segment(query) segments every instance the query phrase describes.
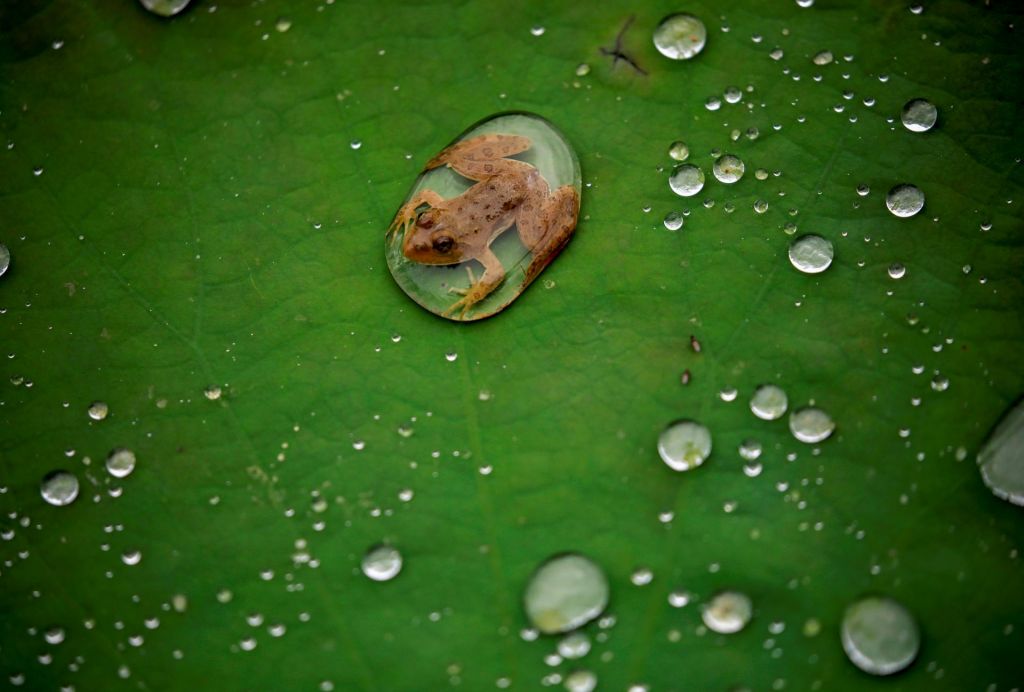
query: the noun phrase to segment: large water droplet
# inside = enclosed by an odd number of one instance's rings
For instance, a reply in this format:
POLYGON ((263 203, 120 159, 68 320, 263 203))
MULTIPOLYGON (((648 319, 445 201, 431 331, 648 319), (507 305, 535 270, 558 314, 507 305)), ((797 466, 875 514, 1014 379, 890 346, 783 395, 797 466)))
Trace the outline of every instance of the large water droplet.
POLYGON ((752 603, 749 597, 742 593, 734 591, 725 591, 717 593, 702 609, 702 618, 706 626, 713 631, 725 634, 735 633, 743 629, 749 622, 752 616, 752 603))
POLYGON ((745 168, 743 161, 736 156, 731 154, 725 154, 716 159, 713 165, 713 172, 716 179, 725 184, 732 184, 740 180, 744 174, 745 168))
POLYGON ((402 569, 403 561, 401 553, 394 547, 382 544, 372 548, 364 555, 361 565, 362 573, 372 580, 381 582, 390 580, 397 576, 402 569))
POLYGON ((683 164, 676 167, 673 171, 669 179, 670 187, 674 193, 680 196, 687 197, 695 195, 701 191, 704 185, 705 179, 703 171, 695 165, 691 164, 683 164))
POLYGON ((546 634, 565 632, 576 629, 598 617, 607 606, 609 594, 607 578, 601 568, 587 557, 578 554, 570 553, 553 557, 542 564, 533 574, 524 594, 524 607, 527 615, 534 627, 546 634))
POLYGON ((135 468, 136 460, 135 454, 131 450, 123 448, 116 448, 109 453, 106 462, 106 469, 113 477, 122 478, 131 474, 135 468))
POLYGON ((789 424, 791 432, 796 439, 804 443, 813 444, 823 441, 831 435, 835 428, 835 424, 827 413, 817 407, 805 407, 795 411, 790 415, 789 424))
POLYGON ((984 482, 997 497, 1018 505, 1024 506, 1024 400, 1021 400, 1003 417, 991 432, 978 454, 977 459, 984 482))
POLYGON ((140 4, 147 10, 152 13, 164 17, 171 17, 180 13, 190 4, 191 0, 139 0, 140 4))
POLYGON ((913 99, 905 104, 901 113, 901 120, 904 126, 909 130, 913 132, 924 132, 930 130, 936 123, 938 114, 936 106, 930 102, 924 99, 913 99))
POLYGON ((925 203, 925 197, 923 192, 915 186, 910 184, 899 184, 890 189, 886 197, 886 205, 890 212, 896 216, 904 218, 913 216, 921 210, 925 203))
POLYGON ((702 51, 706 43, 707 34, 705 26, 701 20, 694 16, 686 13, 678 13, 666 17, 658 24, 653 34, 653 42, 659 52, 664 56, 674 60, 682 60, 691 59, 702 51))
POLYGON ((845 612, 841 627, 841 638, 843 647, 849 659, 860 669, 875 675, 891 675, 908 667, 914 660, 919 650, 920 638, 918 627, 912 615, 901 604, 887 597, 866 597, 849 606, 845 612))
POLYGON ((775 420, 779 418, 786 412, 788 405, 788 397, 783 389, 773 384, 763 384, 756 389, 750 400, 750 409, 757 417, 763 420, 775 420))
POLYGON ((0 276, 4 276, 10 265, 10 253, 6 245, 0 243, 0 276))
POLYGON ((664 463, 674 470, 679 471, 685 471, 701 465, 711 453, 712 447, 712 440, 710 431, 703 425, 691 420, 680 420, 669 425, 661 434, 658 441, 658 452, 664 463))
POLYGON ((40 492, 43 499, 48 503, 55 506, 64 506, 70 504, 77 498, 79 490, 79 483, 77 477, 68 471, 56 470, 43 477, 40 487, 40 492))
POLYGON ((789 259, 793 267, 804 273, 813 274, 820 273, 828 269, 833 259, 833 247, 830 241, 818 235, 808 234, 795 239, 790 246, 788 251, 789 259))

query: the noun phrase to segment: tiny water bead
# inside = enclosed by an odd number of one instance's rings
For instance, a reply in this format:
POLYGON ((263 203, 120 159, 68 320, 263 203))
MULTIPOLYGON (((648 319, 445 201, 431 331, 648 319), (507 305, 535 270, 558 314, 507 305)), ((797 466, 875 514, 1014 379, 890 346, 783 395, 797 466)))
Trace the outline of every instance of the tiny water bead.
POLYGON ((788 397, 782 388, 773 384, 764 384, 757 387, 750 401, 750 408, 754 415, 763 420, 775 420, 783 416, 788 407, 788 397))
POLYGON ((105 402, 99 401, 93 401, 88 407, 87 412, 90 419, 98 421, 105 419, 109 412, 109 407, 105 402))
POLYGON ((911 217, 920 212, 925 203, 924 193, 914 185, 905 183, 894 186, 887 194, 885 202, 888 209, 893 215, 903 218, 911 217))
POLYGON ((676 13, 668 16, 661 20, 653 33, 653 42, 659 53, 668 58, 675 60, 688 60, 699 54, 706 45, 707 33, 704 23, 695 16, 685 13, 676 13))
POLYGON ((696 165, 685 163, 674 168, 669 179, 670 187, 675 194, 685 197, 689 197, 698 194, 704 186, 705 178, 703 171, 696 165))
POLYGON ((675 141, 670 146, 668 152, 669 157, 676 161, 681 162, 685 161, 689 156, 689 148, 683 141, 675 141))
POLYGON ((49 473, 43 478, 40 487, 40 494, 47 503, 54 506, 64 506, 70 504, 77 498, 79 491, 79 482, 76 476, 68 471, 57 470, 49 473))
POLYGON ((686 471, 701 465, 708 457, 712 450, 712 439, 710 431, 703 425, 691 420, 679 420, 669 425, 661 434, 658 441, 658 452, 663 462, 675 471, 686 471))
POLYGON ((831 242, 823 237, 813 234, 808 234, 795 239, 790 245, 788 253, 789 259, 792 266, 803 273, 814 274, 823 272, 829 268, 832 262, 834 250, 831 242))
POLYGON ((525 591, 523 601, 525 611, 533 627, 546 634, 569 632, 576 629, 600 616, 607 605, 609 596, 608 581, 602 569, 587 557, 573 552, 553 557, 544 562, 532 575, 525 591))
POLYGON ((977 456, 977 460, 982 478, 987 487, 998 497, 1017 505, 1024 506, 1024 400, 1022 400, 1005 415, 988 436, 977 456))
POLYGON ((861 599, 848 607, 844 614, 841 627, 841 639, 844 651, 852 663, 865 672, 875 675, 884 676, 900 672, 909 666, 917 656, 920 645, 920 634, 916 621, 906 608, 892 598, 871 596, 861 599))
POLYGON ((559 641, 557 648, 559 655, 568 660, 578 659, 587 655, 591 648, 591 642, 589 637, 583 632, 575 632, 567 635, 559 641))
POLYGON ((931 129, 937 121, 938 113, 936 106, 927 100, 918 98, 907 102, 904 106, 901 113, 901 121, 906 129, 913 132, 925 132, 931 129))
POLYGON ((740 445, 738 449, 740 456, 744 459, 750 461, 758 459, 762 453, 762 445, 758 440, 750 439, 745 439, 740 445))
POLYGON ((809 444, 819 443, 830 437, 835 428, 835 424, 827 413, 820 409, 812 406, 796 409, 790 416, 789 423, 790 431, 797 440, 809 444))
POLYGON ((216 385, 212 385, 205 388, 204 393, 205 398, 211 401, 215 401, 220 399, 222 395, 222 388, 216 385))
POLYGON ((131 450, 124 448, 116 448, 108 454, 106 461, 106 468, 110 475, 119 478, 124 478, 132 473, 136 464, 136 456, 131 450))
POLYGON ((182 12, 191 2, 191 0, 139 0, 140 4, 147 10, 152 13, 164 17, 172 17, 182 12))
POLYGON ((906 269, 904 265, 898 262, 890 264, 887 271, 890 278, 897 280, 903 278, 906 272, 906 269))
POLYGON ((683 227, 684 223, 684 217, 677 212, 669 212, 664 218, 663 223, 666 229, 670 231, 677 231, 683 227))
POLYGON ((381 544, 370 549, 364 556, 361 563, 361 569, 364 575, 374 581, 382 582, 391 580, 397 576, 403 567, 403 559, 401 553, 395 548, 389 545, 381 544))
POLYGON ((812 58, 812 62, 816 65, 821 66, 827 65, 833 62, 834 58, 832 51, 824 50, 819 52, 812 58))
POLYGON ((743 161, 736 156, 731 154, 724 154, 717 159, 713 165, 713 172, 716 179, 721 182, 727 184, 733 184, 740 180, 744 174, 745 168, 743 161))
POLYGON ((739 632, 748 624, 752 616, 752 603, 749 597, 742 593, 735 591, 722 591, 717 594, 703 608, 701 613, 704 624, 712 631, 723 634, 729 634, 739 632))
POLYGON ((11 256, 7 246, 0 242, 0 277, 2 277, 7 271, 10 265, 11 256))
POLYGON ((592 692, 596 689, 598 682, 597 674, 589 670, 576 670, 568 675, 565 679, 564 683, 564 688, 569 692, 592 692))

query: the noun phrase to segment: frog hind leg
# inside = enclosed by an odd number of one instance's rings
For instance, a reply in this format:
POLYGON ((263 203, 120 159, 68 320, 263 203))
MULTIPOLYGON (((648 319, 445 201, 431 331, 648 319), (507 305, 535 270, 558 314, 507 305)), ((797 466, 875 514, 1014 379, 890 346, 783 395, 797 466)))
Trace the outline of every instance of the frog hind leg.
POLYGON ((528 137, 518 135, 486 134, 462 141, 446 148, 426 164, 425 171, 447 165, 463 176, 471 180, 478 181, 504 171, 523 168, 524 172, 531 167, 527 164, 518 161, 502 160, 527 150, 533 144, 528 137))
POLYGON ((576 226, 579 207, 579 194, 573 186, 566 185, 556 189, 539 204, 526 202, 520 209, 517 219, 517 224, 521 240, 532 255, 532 259, 525 272, 524 286, 532 281, 561 251, 569 241, 576 226))
POLYGON ((465 319, 469 310, 475 305, 486 298, 501 284, 505 277, 505 272, 499 258, 487 247, 478 259, 484 267, 484 273, 477 279, 467 264, 467 270, 470 280, 470 286, 466 289, 451 287, 448 292, 463 296, 441 314, 448 317, 458 314, 458 319, 465 319))

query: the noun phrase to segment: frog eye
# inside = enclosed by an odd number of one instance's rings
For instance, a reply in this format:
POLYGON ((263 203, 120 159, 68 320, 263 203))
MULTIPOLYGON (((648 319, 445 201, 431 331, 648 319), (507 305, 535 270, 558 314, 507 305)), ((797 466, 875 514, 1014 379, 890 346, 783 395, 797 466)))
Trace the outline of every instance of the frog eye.
POLYGON ((442 254, 446 254, 451 251, 454 245, 454 241, 450 236, 444 235, 433 238, 432 245, 434 250, 442 254))
POLYGON ((417 218, 416 222, 419 227, 423 228, 428 229, 434 226, 434 218, 425 211, 420 213, 417 218))

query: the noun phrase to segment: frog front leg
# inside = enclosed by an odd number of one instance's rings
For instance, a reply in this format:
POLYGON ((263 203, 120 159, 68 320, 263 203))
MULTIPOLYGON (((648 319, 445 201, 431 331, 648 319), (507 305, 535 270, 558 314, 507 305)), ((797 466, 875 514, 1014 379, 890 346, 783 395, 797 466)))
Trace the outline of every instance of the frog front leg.
POLYGON ((463 297, 454 303, 441 314, 445 316, 454 315, 457 310, 459 319, 464 319, 469 309, 487 297, 501 284, 505 277, 505 270, 497 256, 487 247, 476 259, 482 263, 484 268, 483 274, 477 279, 467 265, 470 278, 470 286, 465 289, 453 287, 449 289, 450 293, 461 294, 463 297))
POLYGON ((389 231, 400 228, 405 232, 417 217, 417 209, 421 206, 426 205, 432 208, 436 208, 446 200, 431 189, 425 189, 420 191, 408 202, 399 209, 392 223, 389 228, 389 231))

